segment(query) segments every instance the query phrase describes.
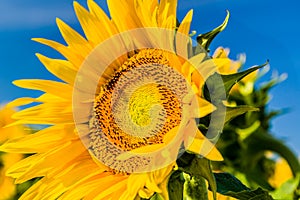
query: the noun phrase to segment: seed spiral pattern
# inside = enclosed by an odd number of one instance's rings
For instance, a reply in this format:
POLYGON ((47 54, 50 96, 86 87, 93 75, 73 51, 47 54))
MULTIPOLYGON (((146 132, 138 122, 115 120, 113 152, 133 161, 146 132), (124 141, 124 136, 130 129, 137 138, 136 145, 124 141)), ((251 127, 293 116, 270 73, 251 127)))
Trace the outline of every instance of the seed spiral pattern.
POLYGON ((140 166, 146 165, 150 158, 136 156, 127 160, 126 166, 115 158, 123 152, 130 151, 138 148, 150 145, 163 143, 164 137, 169 131, 175 127, 180 125, 182 114, 182 99, 187 93, 187 88, 184 77, 169 66, 168 53, 161 50, 153 49, 144 49, 129 58, 107 83, 100 86, 100 91, 95 99, 93 112, 93 116, 90 121, 90 148, 99 160, 103 161, 107 165, 113 168, 122 171, 129 167, 133 171, 140 166))

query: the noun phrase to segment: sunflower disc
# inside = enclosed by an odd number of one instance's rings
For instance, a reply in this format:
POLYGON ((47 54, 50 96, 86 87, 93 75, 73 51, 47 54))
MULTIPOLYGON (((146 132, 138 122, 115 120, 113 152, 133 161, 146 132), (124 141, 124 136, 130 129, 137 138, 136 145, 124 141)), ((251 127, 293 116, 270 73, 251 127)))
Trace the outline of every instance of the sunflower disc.
MULTIPOLYGON (((190 37, 167 29, 151 28, 145 28, 123 32, 108 39, 94 49, 82 65, 76 77, 73 94, 73 110, 77 131, 86 148, 95 159, 117 172, 136 173, 153 171, 164 167, 174 162, 186 150, 190 147, 198 153, 204 156, 210 152, 216 141, 208 141, 203 135, 199 135, 196 120, 214 111, 213 105, 202 99, 201 88, 208 77, 217 71, 215 65, 204 50, 199 54, 193 55, 188 47, 192 42, 190 37), (201 145, 195 145, 195 138, 202 141, 201 145)), ((210 117, 210 121, 217 120, 223 127, 224 115, 214 115, 215 111, 210 117)), ((209 139, 209 130, 205 136, 209 139)))

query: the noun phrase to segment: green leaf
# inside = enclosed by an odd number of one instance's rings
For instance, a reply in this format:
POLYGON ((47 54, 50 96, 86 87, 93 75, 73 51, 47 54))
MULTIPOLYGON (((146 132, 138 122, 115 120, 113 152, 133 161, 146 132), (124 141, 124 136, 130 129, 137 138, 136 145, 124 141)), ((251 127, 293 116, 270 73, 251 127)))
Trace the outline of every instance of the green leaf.
POLYGON ((241 128, 236 128, 236 134, 237 132, 239 136, 241 141, 244 140, 249 136, 261 126, 261 122, 258 120, 256 120, 252 125, 246 128, 240 129, 241 128))
POLYGON ((215 179, 216 177, 217 188, 217 192, 227 196, 230 196, 236 198, 240 200, 272 200, 273 198, 265 191, 260 188, 259 188, 255 190, 251 190, 243 184, 236 178, 230 174, 228 173, 214 173, 215 179))
POLYGON ((164 200, 164 199, 161 195, 156 193, 157 194, 155 194, 149 199, 152 200, 164 200))
POLYGON ((188 174, 192 177, 201 177, 205 178, 208 182, 211 189, 214 195, 215 198, 217 189, 216 182, 214 178, 209 160, 205 158, 199 158, 198 156, 187 153, 184 154, 184 155, 179 158, 177 163, 179 167, 180 170, 188 174))
POLYGON ((240 105, 242 106, 230 107, 226 107, 226 112, 225 123, 228 122, 234 118, 247 112, 259 111, 259 108, 257 108, 250 106, 244 105, 240 105))
POLYGON ((248 188, 243 184, 235 177, 232 175, 228 173, 214 173, 217 185, 217 192, 223 194, 225 194, 231 191, 235 192, 239 192, 247 190, 247 191, 251 190, 248 188))
POLYGON ((245 191, 234 193, 236 192, 229 192, 226 194, 224 195, 230 196, 236 198, 240 200, 273 200, 272 196, 269 195, 268 192, 260 188, 257 189, 252 191, 245 191))
POLYGON ((182 200, 183 196, 183 191, 184 179, 182 173, 183 172, 178 171, 174 171, 169 180, 168 185, 169 199, 174 200, 182 200))
POLYGON ((197 42, 207 50, 208 50, 210 44, 215 37, 222 31, 226 28, 229 18, 230 14, 228 10, 227 9, 227 14, 225 19, 222 24, 213 30, 204 34, 201 34, 197 36, 197 42))
POLYGON ((226 75, 221 75, 217 73, 216 73, 212 75, 206 80, 206 84, 204 90, 204 97, 214 103, 215 102, 219 102, 223 100, 226 100, 231 89, 235 84, 248 75, 253 72, 263 67, 269 63, 267 61, 265 64, 258 66, 250 68, 247 70, 238 73, 226 75))
POLYGON ((200 119, 199 123, 202 124, 199 128, 205 135, 207 130, 205 127, 209 127, 209 134, 210 139, 218 138, 219 134, 222 130, 225 123, 229 121, 235 117, 245 113, 249 111, 258 111, 258 109, 250 106, 241 106, 234 108, 228 107, 227 110, 223 103, 223 101, 227 99, 230 90, 234 84, 243 78, 250 73, 260 68, 261 67, 255 67, 242 72, 230 75, 223 75, 215 74, 209 77, 204 88, 204 97, 218 108, 212 114, 200 119))
POLYGON ((222 75, 222 78, 223 80, 226 93, 228 95, 231 89, 235 84, 248 75, 253 72, 267 65, 268 63, 268 61, 262 65, 254 67, 252 67, 244 71, 233 74, 226 75, 222 75))

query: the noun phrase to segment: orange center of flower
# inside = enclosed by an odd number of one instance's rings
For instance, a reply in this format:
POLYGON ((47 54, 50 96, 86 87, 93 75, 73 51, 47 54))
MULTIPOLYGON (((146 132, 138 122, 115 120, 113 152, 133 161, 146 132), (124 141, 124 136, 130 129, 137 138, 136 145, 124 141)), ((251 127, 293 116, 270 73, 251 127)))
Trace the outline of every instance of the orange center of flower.
MULTIPOLYGON (((161 50, 151 49, 143 49, 131 57, 124 63, 104 85, 100 85, 100 91, 95 99, 93 112, 93 116, 90 121, 90 148, 96 157, 107 165, 122 170, 123 166, 116 160, 116 156, 123 152, 150 145, 163 143, 164 136, 172 129, 180 124, 182 115, 182 104, 181 100, 187 91, 185 79, 171 67, 169 65, 168 53, 161 50)), ((144 158, 144 163, 138 158, 134 157, 129 159, 128 165, 143 165, 149 161, 144 158)))

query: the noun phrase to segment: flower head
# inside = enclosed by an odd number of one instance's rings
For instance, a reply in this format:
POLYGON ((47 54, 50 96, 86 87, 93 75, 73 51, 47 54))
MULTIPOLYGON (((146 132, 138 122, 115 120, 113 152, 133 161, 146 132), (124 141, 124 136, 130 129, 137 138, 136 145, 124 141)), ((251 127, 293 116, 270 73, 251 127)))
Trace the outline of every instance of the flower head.
POLYGON ((34 40, 53 48, 64 56, 66 60, 54 59, 37 54, 40 60, 50 72, 60 78, 63 82, 47 80, 17 80, 14 84, 24 88, 40 90, 45 93, 37 98, 20 98, 10 103, 11 107, 35 102, 39 104, 15 113, 13 117, 19 120, 13 124, 45 124, 50 126, 32 135, 8 142, 1 146, 1 151, 28 153, 34 154, 11 167, 7 173, 19 183, 37 177, 43 177, 22 195, 21 199, 38 199, 42 197, 48 199, 122 199, 149 198, 156 192, 168 199, 167 188, 168 179, 176 165, 176 158, 185 150, 202 155, 213 160, 222 160, 221 156, 214 146, 197 128, 196 119, 203 117, 214 111, 215 107, 203 98, 202 88, 207 77, 217 71, 214 62, 207 58, 205 51, 194 56, 190 47, 191 41, 189 35, 192 11, 187 14, 178 27, 176 20, 176 1, 150 1, 134 0, 117 2, 108 0, 111 20, 94 1, 88 0, 88 10, 74 2, 75 11, 85 34, 86 39, 58 18, 57 23, 67 46, 54 41, 38 38, 34 40))
POLYGON ((275 188, 278 188, 284 183, 288 180, 294 177, 293 176, 293 175, 289 165, 285 159, 280 158, 276 161, 275 165, 274 174, 270 177, 269 181, 271 185, 275 188))

